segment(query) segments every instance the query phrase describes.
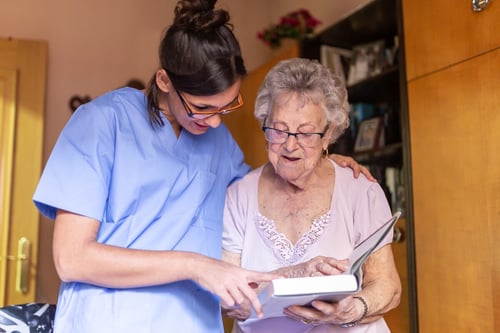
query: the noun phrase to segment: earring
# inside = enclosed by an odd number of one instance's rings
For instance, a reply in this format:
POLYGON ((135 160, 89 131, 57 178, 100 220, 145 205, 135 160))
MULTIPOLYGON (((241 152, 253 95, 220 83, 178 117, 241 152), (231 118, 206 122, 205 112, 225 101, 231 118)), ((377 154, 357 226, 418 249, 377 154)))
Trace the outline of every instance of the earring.
POLYGON ((323 148, 321 152, 322 156, 326 158, 329 156, 328 147, 324 148, 323 148))

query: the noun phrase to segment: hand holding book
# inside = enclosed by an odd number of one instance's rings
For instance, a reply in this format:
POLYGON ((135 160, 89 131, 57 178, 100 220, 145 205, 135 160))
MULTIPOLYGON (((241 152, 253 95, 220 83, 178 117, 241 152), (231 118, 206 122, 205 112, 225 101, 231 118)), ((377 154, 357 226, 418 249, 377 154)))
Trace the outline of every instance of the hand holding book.
POLYGON ((260 301, 263 306, 264 317, 270 317, 283 316, 283 309, 291 305, 308 305, 314 300, 323 300, 332 302, 336 302, 359 291, 362 284, 362 272, 361 268, 363 264, 392 229, 402 213, 397 212, 389 220, 357 246, 349 258, 349 265, 343 274, 290 278, 273 280, 265 289, 260 292, 259 297, 260 301))

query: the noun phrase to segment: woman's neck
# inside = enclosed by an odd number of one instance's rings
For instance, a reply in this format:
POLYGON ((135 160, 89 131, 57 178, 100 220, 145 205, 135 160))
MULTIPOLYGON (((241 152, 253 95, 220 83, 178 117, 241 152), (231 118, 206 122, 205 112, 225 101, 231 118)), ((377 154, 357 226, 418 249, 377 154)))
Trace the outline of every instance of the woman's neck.
POLYGON ((326 179, 332 175, 333 171, 333 166, 329 163, 327 159, 321 159, 318 164, 311 172, 300 177, 296 179, 290 180, 284 179, 277 174, 274 169, 269 162, 267 166, 276 188, 281 188, 285 192, 291 194, 298 194, 301 192, 307 191, 310 187, 315 187, 319 185, 324 184, 326 179))
POLYGON ((169 104, 168 101, 168 97, 165 95, 167 94, 163 94, 159 96, 159 102, 158 104, 160 111, 165 117, 170 125, 176 136, 178 138, 182 129, 181 125, 180 125, 175 117, 170 110, 169 104))
POLYGON ((161 113, 165 116, 173 131, 177 138, 179 138, 182 128, 173 115, 167 111, 161 110, 161 113))

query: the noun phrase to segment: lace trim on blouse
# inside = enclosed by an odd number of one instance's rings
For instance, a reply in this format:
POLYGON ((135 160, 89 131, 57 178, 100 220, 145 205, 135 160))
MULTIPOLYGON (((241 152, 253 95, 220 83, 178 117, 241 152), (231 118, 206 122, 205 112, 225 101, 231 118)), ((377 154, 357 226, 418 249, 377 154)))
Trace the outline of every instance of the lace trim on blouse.
POLYGON ((288 265, 294 264, 306 253, 307 249, 319 239, 327 225, 330 223, 330 212, 328 212, 313 220, 310 230, 306 233, 302 235, 295 245, 282 233, 278 232, 274 221, 266 217, 259 213, 256 216, 257 229, 262 236, 274 251, 277 257, 284 263, 288 265))

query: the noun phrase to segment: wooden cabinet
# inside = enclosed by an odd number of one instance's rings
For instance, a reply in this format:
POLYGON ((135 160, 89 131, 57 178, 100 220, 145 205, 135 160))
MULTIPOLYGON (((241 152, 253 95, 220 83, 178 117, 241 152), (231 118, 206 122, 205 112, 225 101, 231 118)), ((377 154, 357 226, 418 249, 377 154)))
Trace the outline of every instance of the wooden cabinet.
POLYGON ((418 1, 418 11, 414 0, 403 0, 405 30, 405 49, 408 73, 408 104, 411 144, 416 259, 418 304, 418 324, 420 332, 474 332, 487 333, 500 332, 500 113, 498 109, 500 102, 500 65, 499 4, 492 0, 484 12, 472 12, 470 1, 439 0, 435 1, 418 1))
POLYGON ((337 143, 329 148, 330 152, 352 155, 358 162, 368 165, 386 191, 389 201, 392 202, 385 177, 387 168, 396 169, 406 188, 403 195, 405 203, 404 218, 398 222, 396 231, 402 237, 392 245, 403 288, 402 300, 400 306, 387 314, 385 318, 393 333, 401 333, 416 332, 416 310, 413 247, 413 233, 411 189, 409 166, 409 150, 406 96, 406 81, 403 52, 396 47, 402 42, 401 3, 397 0, 374 0, 312 38, 301 42, 301 56, 324 61, 321 49, 323 45, 355 51, 361 47, 382 41, 388 52, 397 50, 395 61, 386 63, 373 74, 352 84, 349 79, 349 70, 355 56, 350 58, 351 65, 344 67, 350 103, 354 106, 359 103, 384 107, 384 113, 374 115, 384 117, 385 145, 361 153, 355 151, 354 144, 357 134, 349 131, 342 136, 337 143))
POLYGON ((471 58, 498 47, 498 39, 500 28, 500 3, 492 0, 483 12, 472 12, 472 0, 423 0, 413 1, 405 0, 403 4, 404 18, 405 53, 407 61, 407 76, 410 80, 471 58))
POLYGON ((242 83, 240 91, 244 102, 243 107, 239 110, 224 116, 223 121, 230 130, 234 138, 244 153, 246 162, 253 168, 257 168, 268 161, 265 138, 259 124, 254 115, 254 106, 258 90, 269 70, 280 61, 288 58, 297 57, 299 53, 298 46, 295 40, 289 40, 278 50, 272 59, 249 73, 242 83))
MULTIPOLYGON (((401 90, 401 85, 405 80, 401 54, 397 52, 395 63, 388 63, 385 51, 396 50, 401 33, 398 24, 399 11, 398 0, 376 0, 369 3, 354 13, 328 28, 313 38, 304 40, 301 46, 301 56, 320 60, 326 62, 320 50, 323 45, 354 51, 352 57, 345 60, 351 64, 344 67, 350 104, 353 105, 353 115, 355 106, 363 104, 379 108, 383 107, 383 111, 374 111, 373 116, 384 116, 385 144, 375 149, 357 153, 354 148, 359 124, 351 119, 351 127, 354 131, 347 131, 329 151, 354 156, 356 160, 373 168, 391 166, 401 168, 403 158, 401 128, 401 113, 404 106, 401 97, 405 92, 401 90), (353 83, 350 76, 357 49, 382 41, 382 63, 375 73, 353 83)), ((384 177, 383 173, 377 176, 384 177)))
POLYGON ((500 288, 500 193, 500 116, 498 110, 500 103, 499 84, 500 49, 482 56, 408 84, 409 90, 413 184, 419 315, 419 325, 421 332, 499 332, 500 288))

